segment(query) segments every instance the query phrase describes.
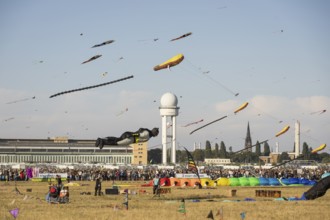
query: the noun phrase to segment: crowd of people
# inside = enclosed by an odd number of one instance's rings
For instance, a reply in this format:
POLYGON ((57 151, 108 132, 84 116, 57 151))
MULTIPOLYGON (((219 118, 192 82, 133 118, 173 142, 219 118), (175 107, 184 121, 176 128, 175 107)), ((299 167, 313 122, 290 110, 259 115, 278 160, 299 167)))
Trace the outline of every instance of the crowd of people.
MULTIPOLYGON (((80 166, 73 169, 65 168, 59 168, 55 166, 38 166, 38 174, 47 173, 66 173, 68 181, 94 181, 99 177, 104 181, 148 181, 153 179, 158 174, 160 178, 167 177, 174 177, 178 174, 192 173, 185 167, 177 167, 173 169, 159 169, 155 166, 151 166, 142 168, 124 167, 110 169, 100 166, 88 167, 80 166)), ((325 167, 314 169, 295 168, 285 167, 280 167, 273 169, 249 168, 235 169, 223 169, 216 167, 204 167, 206 168, 198 170, 200 174, 207 174, 210 178, 214 180, 220 177, 250 177, 254 176, 258 177, 275 178, 288 178, 292 177, 297 178, 303 178, 311 180, 320 180, 323 173, 330 172, 330 167, 325 167)), ((27 181, 30 179, 26 169, 17 169, 1 166, 0 169, 0 181, 27 181)))

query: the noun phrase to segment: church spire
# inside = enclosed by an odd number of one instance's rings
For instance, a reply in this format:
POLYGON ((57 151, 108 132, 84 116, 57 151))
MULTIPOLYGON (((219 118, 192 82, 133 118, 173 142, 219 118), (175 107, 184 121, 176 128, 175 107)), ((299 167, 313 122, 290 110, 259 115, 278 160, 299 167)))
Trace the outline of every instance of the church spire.
POLYGON ((247 132, 245 140, 245 149, 247 149, 247 151, 252 151, 252 143, 250 131, 249 123, 248 121, 247 132))

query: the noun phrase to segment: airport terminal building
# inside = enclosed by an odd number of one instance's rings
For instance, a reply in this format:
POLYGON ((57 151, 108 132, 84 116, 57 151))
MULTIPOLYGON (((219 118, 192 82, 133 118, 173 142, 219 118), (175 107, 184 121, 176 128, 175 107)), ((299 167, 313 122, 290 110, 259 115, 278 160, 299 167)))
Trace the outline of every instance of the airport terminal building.
POLYGON ((143 165, 147 164, 147 142, 134 144, 127 146, 105 146, 102 150, 96 147, 95 146, 95 140, 77 140, 69 139, 66 137, 55 137, 57 138, 41 139, 0 139, 0 163, 94 163, 117 164, 128 164, 143 165))

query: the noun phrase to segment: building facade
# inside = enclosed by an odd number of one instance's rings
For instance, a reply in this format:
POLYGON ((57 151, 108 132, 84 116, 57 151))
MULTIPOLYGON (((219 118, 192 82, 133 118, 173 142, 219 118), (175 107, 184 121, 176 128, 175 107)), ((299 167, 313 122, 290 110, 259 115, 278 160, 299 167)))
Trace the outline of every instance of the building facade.
POLYGON ((147 142, 134 144, 130 146, 105 146, 102 150, 96 147, 95 146, 95 140, 75 140, 64 137, 56 137, 58 138, 40 139, 0 139, 0 163, 22 163, 26 162, 31 163, 95 163, 118 164, 147 164, 147 142))

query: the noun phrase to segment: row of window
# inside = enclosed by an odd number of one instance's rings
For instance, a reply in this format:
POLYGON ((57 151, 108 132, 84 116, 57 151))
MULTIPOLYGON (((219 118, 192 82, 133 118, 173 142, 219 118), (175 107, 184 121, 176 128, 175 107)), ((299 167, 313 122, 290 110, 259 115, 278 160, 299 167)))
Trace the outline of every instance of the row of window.
POLYGON ((45 162, 67 163, 76 163, 80 162, 85 163, 91 162, 108 163, 122 163, 131 164, 132 162, 132 157, 130 156, 115 156, 95 155, 91 156, 85 155, 0 155, 0 163, 13 163, 34 162, 38 163, 45 162))
POLYGON ((131 153, 133 152, 131 149, 129 150, 107 149, 101 149, 103 150, 97 149, 45 149, 37 148, 39 149, 27 148, 0 148, 0 154, 1 152, 5 153, 16 152, 20 153, 27 152, 34 152, 36 153, 41 152, 39 153, 50 152, 54 153, 58 152, 58 153, 63 152, 67 152, 86 153, 94 153, 92 152, 99 153, 131 153))

